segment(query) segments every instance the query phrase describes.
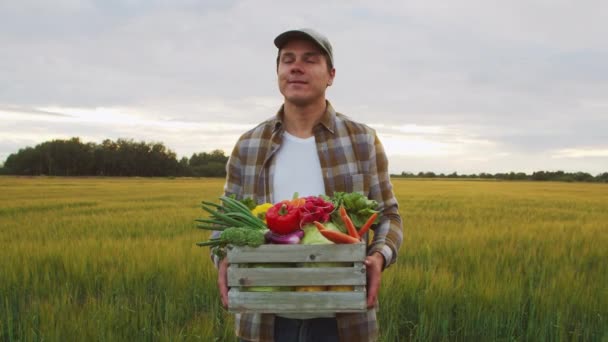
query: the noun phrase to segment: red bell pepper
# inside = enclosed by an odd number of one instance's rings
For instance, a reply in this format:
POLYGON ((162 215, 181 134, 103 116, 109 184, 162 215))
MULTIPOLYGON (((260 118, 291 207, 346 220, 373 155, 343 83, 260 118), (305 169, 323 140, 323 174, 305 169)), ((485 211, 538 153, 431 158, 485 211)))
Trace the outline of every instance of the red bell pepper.
POLYGON ((266 213, 266 221, 269 229, 276 234, 284 235, 295 231, 300 228, 300 209, 294 206, 287 201, 282 201, 272 206, 266 213))

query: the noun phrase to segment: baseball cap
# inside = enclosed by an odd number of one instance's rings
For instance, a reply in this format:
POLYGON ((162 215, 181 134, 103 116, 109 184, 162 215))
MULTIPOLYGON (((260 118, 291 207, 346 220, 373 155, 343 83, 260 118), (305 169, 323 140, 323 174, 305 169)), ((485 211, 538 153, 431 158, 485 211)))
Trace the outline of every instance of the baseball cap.
POLYGON ((310 28, 301 28, 303 29, 291 30, 282 33, 275 38, 274 41, 275 46, 280 49, 289 41, 293 39, 304 39, 309 40, 313 42, 321 48, 328 56, 333 67, 334 64, 332 47, 328 39, 323 35, 310 28))

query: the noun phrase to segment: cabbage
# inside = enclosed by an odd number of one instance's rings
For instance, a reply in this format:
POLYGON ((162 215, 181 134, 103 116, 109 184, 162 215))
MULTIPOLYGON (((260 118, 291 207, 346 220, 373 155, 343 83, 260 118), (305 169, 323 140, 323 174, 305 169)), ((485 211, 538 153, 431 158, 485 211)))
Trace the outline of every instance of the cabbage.
MULTIPOLYGON (((304 236, 300 242, 300 244, 314 245, 315 244, 335 244, 326 238, 318 231, 317 227, 313 224, 306 224, 302 229, 304 232, 304 236)), ((308 262, 304 263, 299 263, 297 267, 308 267, 312 268, 319 267, 339 267, 348 266, 350 263, 330 262, 308 262)), ((327 229, 331 230, 335 230, 339 231, 338 227, 331 222, 327 222, 323 224, 327 229)))
POLYGON ((314 224, 305 224, 302 229, 304 231, 304 235, 300 241, 300 244, 308 245, 323 244, 333 244, 333 242, 324 237, 318 230, 314 224))
POLYGON ((330 221, 331 222, 328 222, 324 223, 324 225, 328 230, 332 230, 343 233, 348 234, 345 227, 342 227, 330 221))

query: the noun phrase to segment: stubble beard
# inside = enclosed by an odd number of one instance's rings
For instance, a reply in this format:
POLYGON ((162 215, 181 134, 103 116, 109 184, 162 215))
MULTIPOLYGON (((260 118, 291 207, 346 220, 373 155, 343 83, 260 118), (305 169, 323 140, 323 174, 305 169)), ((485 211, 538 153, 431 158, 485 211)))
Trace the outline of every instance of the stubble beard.
POLYGON ((286 104, 287 102, 297 107, 306 107, 317 102, 320 99, 324 98, 324 93, 317 93, 307 96, 297 96, 299 95, 292 96, 286 96, 284 93, 284 97, 286 104))

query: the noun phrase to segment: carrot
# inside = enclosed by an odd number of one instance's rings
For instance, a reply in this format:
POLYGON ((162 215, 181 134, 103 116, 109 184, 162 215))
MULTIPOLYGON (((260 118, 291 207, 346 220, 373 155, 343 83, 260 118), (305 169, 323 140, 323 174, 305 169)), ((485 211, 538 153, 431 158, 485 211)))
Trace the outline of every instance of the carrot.
POLYGON ((373 213, 368 219, 358 232, 359 235, 362 236, 366 233, 373 224, 376 219, 378 215, 377 213, 373 213))
POLYGON ((321 223, 317 221, 314 221, 313 223, 318 229, 318 230, 322 231, 320 230, 326 230, 327 228, 321 223))
POLYGON ((361 241, 351 236, 337 231, 325 229, 321 230, 320 228, 320 233, 326 238, 331 241, 337 244, 349 244, 358 243, 361 241))
POLYGON ((313 222, 319 231, 324 237, 333 242, 337 244, 343 244, 358 243, 361 241, 349 235, 336 231, 327 229, 323 224, 317 221, 313 222))
POLYGON ((295 198, 293 199, 286 202, 288 202, 294 206, 295 207, 299 207, 297 208, 304 206, 305 202, 306 204, 306 199, 304 198, 295 198))
POLYGON ((340 215, 347 229, 349 235, 354 238, 358 240, 359 240, 360 237, 352 221, 348 215, 344 206, 340 206, 340 215))

